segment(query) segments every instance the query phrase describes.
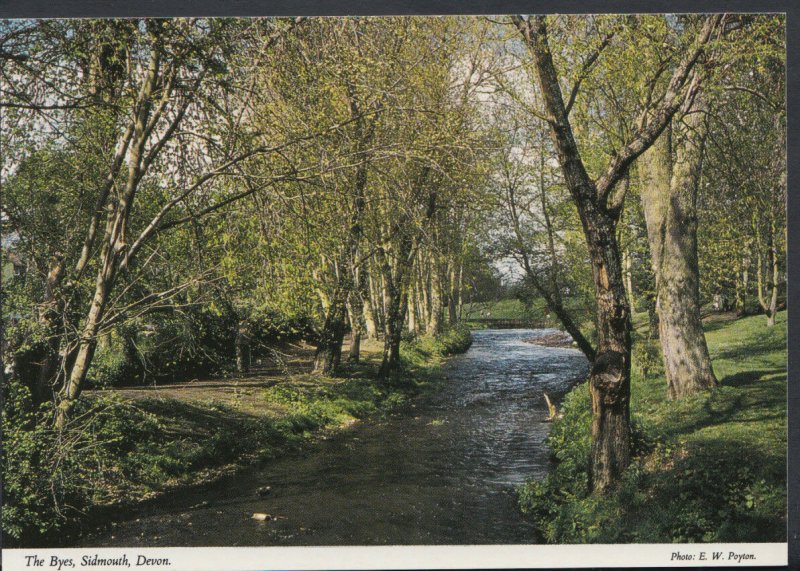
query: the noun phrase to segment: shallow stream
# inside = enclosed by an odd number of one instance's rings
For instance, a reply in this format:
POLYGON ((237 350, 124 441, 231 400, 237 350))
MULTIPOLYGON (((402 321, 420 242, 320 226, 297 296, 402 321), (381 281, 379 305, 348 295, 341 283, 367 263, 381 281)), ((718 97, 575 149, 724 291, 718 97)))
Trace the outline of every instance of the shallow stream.
POLYGON ((545 476, 550 462, 543 441, 549 429, 543 391, 558 397, 587 374, 587 360, 577 349, 538 346, 524 341, 554 330, 476 330, 470 351, 453 358, 446 367, 448 382, 441 392, 379 421, 369 421, 305 449, 208 487, 165 498, 141 509, 139 513, 79 542, 85 546, 160 546, 363 545, 402 544, 509 544, 534 542, 534 534, 517 509, 515 488, 526 480, 545 476), (255 511, 271 514, 272 520, 260 522, 250 518, 255 511))

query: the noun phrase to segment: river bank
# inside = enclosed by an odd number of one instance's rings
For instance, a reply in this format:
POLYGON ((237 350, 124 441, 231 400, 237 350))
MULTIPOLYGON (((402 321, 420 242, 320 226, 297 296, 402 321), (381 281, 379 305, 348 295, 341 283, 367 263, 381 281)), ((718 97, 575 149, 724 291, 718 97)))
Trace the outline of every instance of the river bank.
MULTIPOLYGON (((345 365, 337 377, 311 375, 314 347, 300 344, 284 352, 280 367, 242 375, 149 387, 87 392, 83 409, 76 416, 74 431, 92 435, 72 448, 65 448, 65 466, 59 475, 28 474, 22 465, 14 472, 15 480, 4 484, 30 488, 35 481, 39 488, 52 484, 46 480, 59 477, 66 486, 67 496, 49 511, 34 495, 16 505, 3 507, 3 527, 7 544, 25 546, 70 545, 85 533, 168 493, 202 488, 252 466, 268 462, 302 446, 323 440, 366 419, 376 420, 412 401, 417 396, 434 392, 442 385, 441 368, 448 356, 466 351, 472 341, 468 329, 453 329, 436 338, 421 338, 403 344, 403 375, 387 382, 376 377, 383 345, 376 341, 363 343, 361 363, 345 365), (78 425, 82 416, 92 417, 91 426, 78 425)), ((35 443, 46 446, 45 427, 35 443)))
POLYGON ((648 354, 641 339, 634 353, 632 376, 632 412, 634 459, 617 490, 602 498, 589 493, 588 464, 590 445, 590 397, 584 383, 566 395, 561 408, 563 419, 555 423, 547 442, 556 464, 552 472, 543 480, 531 481, 520 489, 520 506, 535 523, 537 534, 549 543, 633 543, 786 541, 786 433, 787 327, 785 311, 778 314, 777 326, 767 329, 764 315, 736 319, 731 315, 715 316, 704 323, 713 366, 721 385, 710 392, 673 402, 666 399, 666 382, 659 364, 650 359, 649 367, 643 366, 648 354))
POLYGON ((527 344, 524 339, 550 331, 514 330, 482 330, 474 332, 470 350, 447 361, 439 371, 443 382, 433 391, 407 401, 405 405, 313 443, 213 484, 165 496, 73 542, 74 546, 214 546, 519 544, 537 542, 531 525, 518 510, 515 490, 533 473, 544 478, 551 466, 543 441, 550 429, 543 393, 561 395, 586 375, 587 361, 577 349, 544 347, 527 344), (253 513, 269 514, 263 522, 252 519, 253 513))

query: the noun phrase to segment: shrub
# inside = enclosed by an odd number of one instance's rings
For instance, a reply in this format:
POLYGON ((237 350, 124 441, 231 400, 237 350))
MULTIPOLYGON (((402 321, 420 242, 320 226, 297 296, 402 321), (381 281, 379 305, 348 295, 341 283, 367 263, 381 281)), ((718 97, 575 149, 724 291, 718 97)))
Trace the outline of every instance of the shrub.
POLYGON ((31 409, 28 389, 15 381, 10 381, 3 409, 3 435, 2 468, 4 488, 4 503, 2 513, 3 531, 13 540, 34 535, 43 535, 57 530, 67 521, 78 516, 83 507, 108 501, 113 491, 127 475, 121 460, 127 460, 135 442, 141 440, 141 433, 152 431, 157 424, 154 417, 118 400, 105 397, 81 400, 75 410, 71 421, 62 432, 52 429, 53 407, 49 403, 36 410, 31 409))

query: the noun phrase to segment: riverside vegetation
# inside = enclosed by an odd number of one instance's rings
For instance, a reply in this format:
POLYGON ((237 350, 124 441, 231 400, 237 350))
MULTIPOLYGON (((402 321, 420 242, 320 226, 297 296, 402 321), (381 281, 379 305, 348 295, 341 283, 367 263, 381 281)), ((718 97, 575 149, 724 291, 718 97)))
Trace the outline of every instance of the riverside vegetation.
MULTIPOLYGON (((74 423, 64 432, 55 431, 35 415, 46 418, 50 410, 3 416, 3 429, 7 461, 16 467, 7 473, 4 484, 3 532, 9 545, 60 542, 56 534, 63 529, 72 534, 105 512, 123 510, 145 500, 185 486, 205 484, 251 464, 269 460, 312 440, 351 426, 354 422, 386 414, 416 397, 431 393, 443 382, 439 370, 447 356, 467 351, 472 341, 468 329, 452 327, 435 338, 422 337, 404 342, 403 366, 391 384, 379 380, 380 344, 367 343, 363 362, 346 366, 337 377, 300 373, 260 376, 260 384, 247 399, 241 397, 247 388, 237 386, 242 376, 215 377, 213 387, 198 400, 164 388, 172 397, 162 397, 157 390, 134 397, 124 391, 96 391, 82 402, 74 423)), ((24 388, 16 388, 7 398, 24 411, 24 388)), ((300 357, 303 368, 309 369, 314 351, 300 357)))
POLYGON ((705 327, 714 368, 722 383, 717 389, 674 403, 665 397, 663 370, 643 338, 635 355, 632 393, 634 460, 623 475, 619 488, 607 496, 590 495, 586 464, 590 442, 589 394, 585 384, 578 385, 563 399, 563 418, 556 421, 547 442, 555 465, 550 475, 541 482, 530 482, 519 490, 520 508, 534 520, 541 538, 551 543, 632 543, 785 541, 787 512, 786 481, 787 425, 786 421, 787 335, 786 312, 777 314, 777 327, 765 332, 763 316, 707 321, 705 327))

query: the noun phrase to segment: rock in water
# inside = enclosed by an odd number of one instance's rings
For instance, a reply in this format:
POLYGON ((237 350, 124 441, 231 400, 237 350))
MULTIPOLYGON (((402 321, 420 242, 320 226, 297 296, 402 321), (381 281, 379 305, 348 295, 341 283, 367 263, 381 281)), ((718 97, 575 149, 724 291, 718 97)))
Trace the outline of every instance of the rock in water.
POLYGON ((525 339, 522 341, 535 345, 551 347, 568 347, 573 346, 573 341, 571 336, 565 332, 559 331, 525 339))
POLYGON ((253 519, 257 521, 269 521, 273 517, 269 514, 256 512, 250 517, 253 519))

